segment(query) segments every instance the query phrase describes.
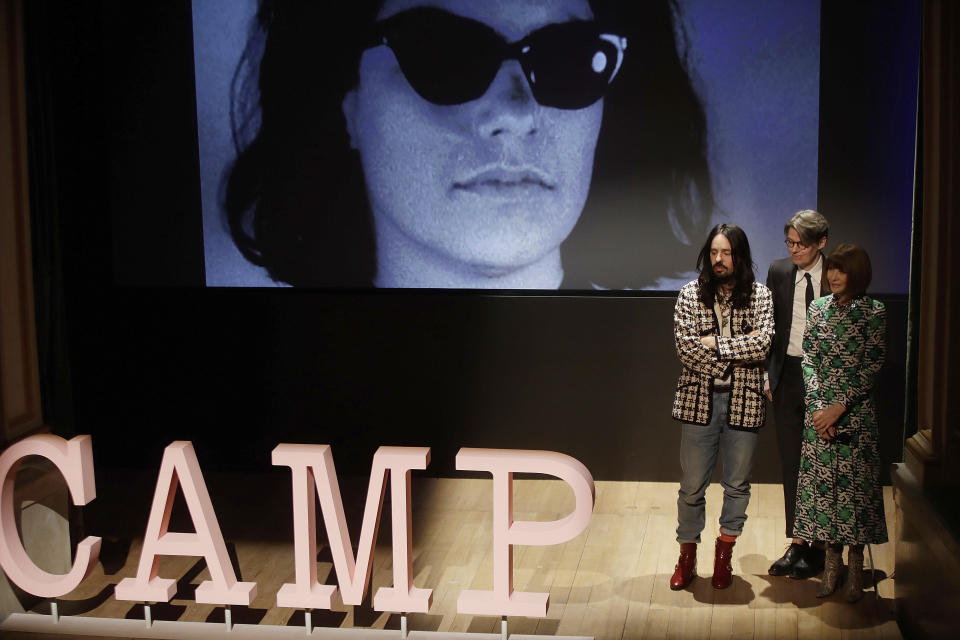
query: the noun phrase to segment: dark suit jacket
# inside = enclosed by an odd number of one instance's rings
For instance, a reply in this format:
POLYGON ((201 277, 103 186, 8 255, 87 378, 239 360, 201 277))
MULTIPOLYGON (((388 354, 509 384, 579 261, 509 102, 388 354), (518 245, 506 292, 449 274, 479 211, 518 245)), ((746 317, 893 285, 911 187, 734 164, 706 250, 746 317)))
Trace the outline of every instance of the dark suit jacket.
MULTIPOLYGON (((772 294, 774 308, 775 334, 767 361, 767 367, 771 392, 776 391, 786 354, 791 330, 794 292, 797 267, 789 257, 773 261, 769 268, 766 283, 772 294)), ((820 298, 831 293, 824 269, 821 277, 820 298)), ((821 261, 825 257, 821 252, 821 261)))

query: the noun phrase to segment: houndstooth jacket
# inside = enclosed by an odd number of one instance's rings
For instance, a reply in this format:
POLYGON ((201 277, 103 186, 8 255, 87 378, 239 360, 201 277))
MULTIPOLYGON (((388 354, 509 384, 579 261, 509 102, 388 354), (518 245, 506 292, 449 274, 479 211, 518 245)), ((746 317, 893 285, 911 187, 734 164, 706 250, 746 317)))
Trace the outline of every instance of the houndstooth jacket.
POLYGON ((672 414, 675 419, 692 424, 708 424, 712 413, 712 389, 715 378, 725 378, 732 367, 732 384, 728 422, 731 427, 757 429, 764 424, 766 410, 762 392, 764 361, 768 353, 774 333, 773 303, 770 291, 763 284, 755 283, 748 308, 733 308, 731 337, 719 337, 719 325, 713 308, 707 308, 699 299, 699 282, 693 280, 681 289, 676 304, 674 318, 674 335, 677 352, 683 367, 677 386, 672 414), (700 337, 717 336, 717 349, 711 349, 701 344, 700 337), (747 335, 756 330, 760 332, 754 336, 747 335))

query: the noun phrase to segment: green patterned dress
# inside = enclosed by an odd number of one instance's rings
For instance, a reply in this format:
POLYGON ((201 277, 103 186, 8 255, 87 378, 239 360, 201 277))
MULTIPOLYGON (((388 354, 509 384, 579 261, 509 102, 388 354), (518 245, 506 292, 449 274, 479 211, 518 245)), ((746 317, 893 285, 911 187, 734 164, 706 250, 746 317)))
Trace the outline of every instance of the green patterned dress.
POLYGON ((880 479, 880 462, 876 410, 871 394, 885 355, 886 314, 884 304, 863 295, 847 304, 838 304, 832 294, 811 302, 804 336, 802 369, 805 387, 806 406, 796 504, 795 536, 807 540, 822 540, 845 544, 870 544, 887 542, 887 536, 880 479), (832 441, 826 441, 817 435, 812 418, 813 412, 830 406, 838 402, 848 408, 836 423, 837 437, 832 441))

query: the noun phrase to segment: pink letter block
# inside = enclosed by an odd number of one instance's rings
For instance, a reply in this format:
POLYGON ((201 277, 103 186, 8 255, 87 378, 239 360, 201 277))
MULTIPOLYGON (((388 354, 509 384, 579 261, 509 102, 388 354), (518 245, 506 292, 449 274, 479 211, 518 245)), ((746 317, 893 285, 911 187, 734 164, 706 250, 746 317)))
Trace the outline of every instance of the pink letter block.
POLYGON ((47 573, 35 565, 24 549, 17 530, 14 498, 15 480, 18 467, 26 456, 35 455, 44 457, 54 464, 63 476, 75 505, 86 505, 96 497, 91 440, 89 435, 77 436, 68 441, 53 435, 43 434, 29 437, 10 446, 0 456, 0 565, 11 580, 26 592, 45 598, 55 598, 66 594, 79 585, 91 572, 98 558, 101 542, 99 537, 87 537, 78 544, 74 563, 69 573, 62 575, 47 573))
POLYGON ((331 450, 328 445, 280 444, 272 452, 273 465, 289 466, 292 470, 295 550, 295 583, 283 584, 277 595, 277 605, 284 607, 329 609, 336 586, 318 584, 316 561, 316 510, 314 492, 318 495, 343 602, 352 605, 359 605, 365 596, 370 580, 373 552, 381 515, 388 470, 392 481, 393 588, 379 588, 373 599, 374 610, 401 612, 428 612, 433 590, 414 588, 412 578, 410 469, 425 469, 429 462, 429 447, 380 447, 374 455, 356 559, 353 554, 331 450))
POLYGON ((249 605, 256 595, 257 587, 254 582, 238 582, 232 568, 221 532, 191 441, 175 441, 165 449, 144 540, 136 578, 125 578, 114 588, 117 600, 149 602, 168 602, 176 592, 176 580, 157 577, 158 555, 203 556, 212 579, 201 583, 195 590, 195 599, 197 603, 249 605), (182 487, 185 499, 196 533, 168 532, 168 526, 178 484, 182 487))
POLYGON ((458 596, 457 607, 458 614, 545 617, 550 594, 514 592, 513 587, 512 545, 546 545, 563 543, 579 535, 589 524, 595 501, 595 490, 592 476, 584 465, 572 457, 556 452, 524 450, 504 450, 461 448, 456 457, 456 469, 461 470, 488 471, 493 475, 494 504, 493 509, 493 554, 494 562, 493 591, 465 590, 458 596), (552 475, 566 481, 573 490, 575 497, 575 508, 570 514, 555 522, 513 521, 513 497, 512 486, 513 474, 521 472, 552 475))

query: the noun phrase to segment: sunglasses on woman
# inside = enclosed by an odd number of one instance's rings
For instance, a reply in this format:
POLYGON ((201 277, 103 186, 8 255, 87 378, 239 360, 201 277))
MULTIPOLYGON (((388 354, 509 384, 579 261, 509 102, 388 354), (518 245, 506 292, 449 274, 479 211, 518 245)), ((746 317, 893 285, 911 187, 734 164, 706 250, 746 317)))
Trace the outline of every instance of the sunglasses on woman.
POLYGON ((385 45, 391 48, 408 83, 425 100, 438 105, 459 105, 484 96, 505 60, 519 60, 535 101, 542 105, 563 109, 580 109, 591 105, 601 98, 621 67, 627 43, 626 37, 602 32, 594 22, 578 21, 550 24, 532 32, 518 42, 510 43, 488 25, 435 8, 421 7, 398 13, 376 24, 370 47, 385 45))

